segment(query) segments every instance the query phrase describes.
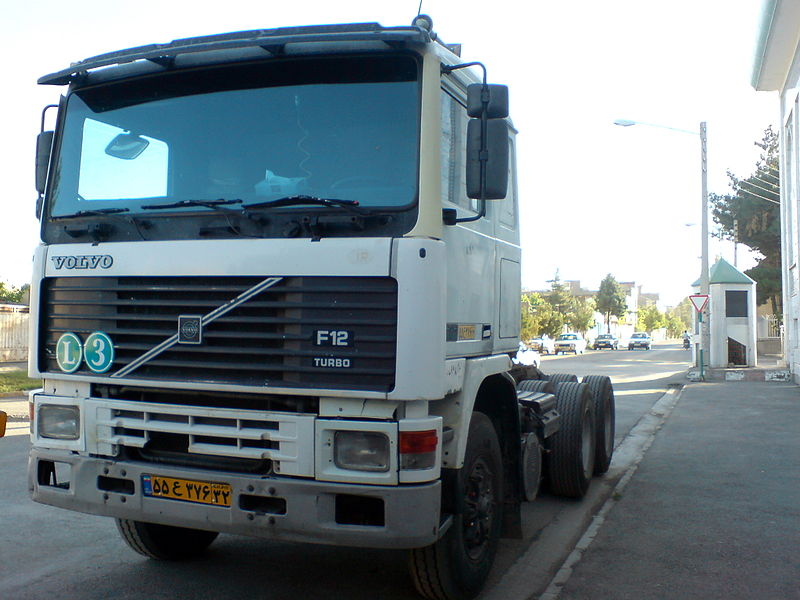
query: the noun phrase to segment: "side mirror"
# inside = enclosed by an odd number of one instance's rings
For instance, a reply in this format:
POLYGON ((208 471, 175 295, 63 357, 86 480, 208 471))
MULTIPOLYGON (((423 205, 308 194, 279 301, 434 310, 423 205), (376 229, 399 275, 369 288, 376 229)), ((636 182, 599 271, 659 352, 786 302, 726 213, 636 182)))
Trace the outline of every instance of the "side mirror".
POLYGON ((106 154, 113 157, 125 160, 133 160, 143 153, 145 149, 149 146, 149 141, 141 136, 131 133, 123 133, 114 137, 104 150, 106 154))
POLYGON ((467 112, 469 117, 474 118, 482 118, 484 95, 484 90, 486 90, 488 104, 487 105, 487 118, 492 119, 503 119, 508 117, 509 113, 509 100, 508 87, 504 85, 494 84, 485 84, 470 84, 467 88, 467 112))
POLYGON ((45 188, 54 134, 54 131, 44 131, 37 135, 36 154, 35 183, 37 192, 41 195, 45 193, 45 188))
POLYGON ((505 198, 507 194, 509 157, 509 137, 508 127, 505 121, 501 119, 494 119, 486 121, 486 146, 485 189, 482 197, 481 190, 481 135, 482 123, 480 119, 472 119, 468 122, 467 137, 466 184, 468 197, 474 199, 496 200, 505 198))

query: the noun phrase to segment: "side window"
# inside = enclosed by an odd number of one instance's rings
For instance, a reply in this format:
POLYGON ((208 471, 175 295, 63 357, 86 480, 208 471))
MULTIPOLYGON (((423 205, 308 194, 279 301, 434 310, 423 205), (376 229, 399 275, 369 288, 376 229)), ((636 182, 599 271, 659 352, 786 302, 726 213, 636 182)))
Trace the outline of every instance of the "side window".
POLYGON ((465 162, 466 140, 466 128, 468 120, 465 107, 449 93, 443 89, 441 93, 441 112, 442 116, 441 131, 441 186, 442 200, 454 204, 462 209, 477 212, 477 201, 467 198, 466 191, 466 171, 465 162))
POLYGON ((509 137, 509 155, 508 178, 508 190, 505 199, 498 201, 500 205, 500 213, 499 220, 502 225, 508 229, 515 230, 517 226, 516 223, 516 175, 514 167, 516 163, 515 156, 515 149, 513 137, 509 137))
POLYGON ((92 119, 86 119, 83 126, 81 158, 78 187, 78 193, 84 200, 105 200, 162 197, 167 195, 168 148, 165 142, 150 137, 142 136, 149 142, 146 148, 134 158, 128 160, 114 157, 107 153, 106 149, 111 141, 126 130, 92 119))

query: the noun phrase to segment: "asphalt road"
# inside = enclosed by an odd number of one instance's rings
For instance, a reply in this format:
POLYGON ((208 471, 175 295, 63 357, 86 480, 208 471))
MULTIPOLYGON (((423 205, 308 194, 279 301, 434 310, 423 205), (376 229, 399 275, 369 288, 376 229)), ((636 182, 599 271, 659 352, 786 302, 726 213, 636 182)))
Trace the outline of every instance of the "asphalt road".
MULTIPOLYGON (((0 597, 20 599, 152 599, 156 598, 229 599, 255 598, 278 599, 325 595, 332 598, 404 600, 418 598, 406 572, 406 552, 301 545, 222 535, 203 559, 190 562, 167 563, 148 560, 130 551, 120 539, 112 520, 36 504, 27 499, 26 464, 29 443, 26 435, 12 435, 0 441, 0 597)), ((524 540, 503 540, 493 573, 483 597, 492 600, 502 586, 503 578, 535 541, 537 567, 530 574, 530 595, 543 591, 586 527, 593 513, 611 493, 613 482, 610 476, 596 479, 588 496, 582 502, 566 501, 545 495, 523 507, 524 540)), ((590 351, 581 356, 544 357, 541 368, 546 372, 572 372, 578 374, 609 374, 614 384, 617 406, 617 441, 621 440, 673 383, 680 383, 688 365, 688 353, 676 345, 656 345, 652 351, 590 351)))

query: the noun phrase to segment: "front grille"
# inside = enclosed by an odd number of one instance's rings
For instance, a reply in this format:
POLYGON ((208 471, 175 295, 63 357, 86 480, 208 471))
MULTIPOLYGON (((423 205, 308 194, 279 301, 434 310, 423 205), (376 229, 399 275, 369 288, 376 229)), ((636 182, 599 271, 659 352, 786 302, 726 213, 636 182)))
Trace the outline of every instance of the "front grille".
POLYGON ((118 449, 128 459, 156 463, 249 472, 271 473, 309 477, 313 476, 313 451, 306 450, 313 447, 315 415, 229 409, 216 409, 211 417, 204 408, 90 399, 86 403, 87 431, 94 431, 89 438, 89 452, 106 456, 116 456, 118 449))
MULTIPOLYGON (((140 358, 178 333, 178 316, 194 315, 207 317, 263 281, 264 277, 60 277, 42 281, 39 368, 45 372, 60 372, 55 355, 58 337, 70 331, 85 341, 91 332, 102 331, 113 340, 115 359, 105 378, 121 371, 127 379, 197 382, 258 386, 321 388, 389 391, 394 387, 397 313, 397 287, 395 279, 375 277, 286 277, 203 326, 201 344, 175 344, 138 365, 140 358), (316 345, 319 330, 346 332, 347 345, 316 345)), ((83 361, 76 373, 96 377, 83 361)))

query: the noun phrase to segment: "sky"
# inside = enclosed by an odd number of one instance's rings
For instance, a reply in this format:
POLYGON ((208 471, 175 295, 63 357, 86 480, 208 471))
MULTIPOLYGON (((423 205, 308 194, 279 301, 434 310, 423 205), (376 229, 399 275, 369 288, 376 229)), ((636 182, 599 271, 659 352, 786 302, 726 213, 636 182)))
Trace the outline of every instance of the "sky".
MULTIPOLYGON (((583 287, 594 290, 608 273, 620 281, 636 281, 644 292, 660 294, 663 306, 676 304, 691 291, 690 284, 700 276, 700 137, 651 126, 618 127, 612 123, 619 118, 698 132, 701 120, 708 123, 709 192, 728 192, 727 170, 744 177, 752 172, 760 151, 753 144, 778 117, 778 99, 775 93, 756 92, 749 86, 763 0, 673 0, 669 3, 638 0, 510 1, 422 0, 422 11, 432 16, 435 30, 444 42, 463 44, 462 58, 486 63, 489 82, 509 85, 513 123, 519 131, 517 153, 523 255, 522 282, 524 289, 546 289, 557 272, 561 280, 580 280, 583 287)), ((57 101, 62 88, 36 85, 39 76, 62 69, 75 61, 113 50, 186 37, 230 31, 310 24, 376 21, 386 26, 409 25, 419 9, 419 0, 363 0, 273 2, 233 0, 223 2, 179 1, 42 0, 16 4, 0 23, 0 49, 4 58, 4 91, 0 96, 4 143, 0 145, 0 173, 4 190, 0 212, 0 280, 17 287, 31 280, 31 255, 40 238, 35 217, 34 160, 42 107, 57 101)), ((711 241, 709 255, 734 262, 733 244, 711 241)), ((754 266, 756 258, 739 246, 738 267, 743 270, 754 266)))

